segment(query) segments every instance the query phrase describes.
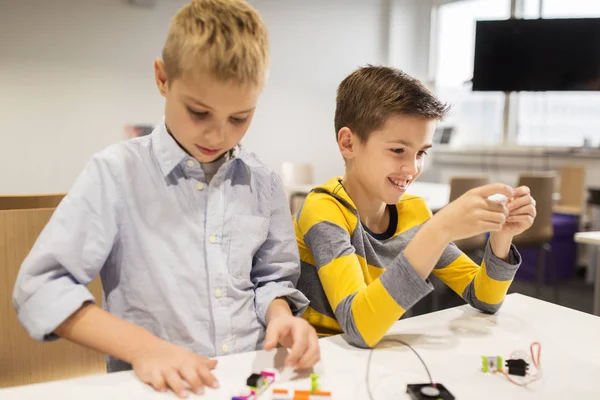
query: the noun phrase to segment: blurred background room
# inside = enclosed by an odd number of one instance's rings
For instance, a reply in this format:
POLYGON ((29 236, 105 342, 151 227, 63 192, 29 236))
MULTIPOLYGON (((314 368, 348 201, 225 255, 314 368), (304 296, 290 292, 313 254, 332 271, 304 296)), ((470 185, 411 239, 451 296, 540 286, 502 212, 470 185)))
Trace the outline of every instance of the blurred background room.
MULTIPOLYGON (((271 66, 269 79, 253 123, 242 143, 283 176, 292 212, 297 211, 310 188, 343 173, 343 162, 337 148, 333 123, 336 87, 355 68, 368 64, 392 65, 420 79, 442 99, 452 104, 452 114, 440 124, 423 174, 408 191, 423 197, 434 213, 471 188, 489 182, 529 185, 537 202, 538 216, 533 227, 515 240, 524 260, 509 291, 522 293, 580 311, 600 315, 600 11, 598 0, 249 0, 261 14, 270 30, 271 66)), ((0 330, 8 329, 12 347, 27 347, 33 364, 42 355, 39 345, 28 337, 17 322, 10 298, 18 268, 55 208, 93 154, 118 141, 149 133, 162 117, 163 101, 154 83, 153 62, 160 54, 170 19, 187 0, 0 0, 0 245, 0 330)), ((411 316, 465 303, 457 296, 441 286, 416 306, 411 316)), ((0 362, 0 386, 44 380, 39 370, 16 380, 0 362)), ((456 244, 475 260, 480 259, 486 236, 464 240, 456 244)), ((69 352, 82 351, 77 358, 98 363, 95 355, 69 346, 69 352)), ((0 359, 8 360, 10 352, 3 341, 0 359)), ((52 357, 67 357, 62 347, 52 357)), ((101 298, 99 282, 94 282, 95 294, 101 298)))

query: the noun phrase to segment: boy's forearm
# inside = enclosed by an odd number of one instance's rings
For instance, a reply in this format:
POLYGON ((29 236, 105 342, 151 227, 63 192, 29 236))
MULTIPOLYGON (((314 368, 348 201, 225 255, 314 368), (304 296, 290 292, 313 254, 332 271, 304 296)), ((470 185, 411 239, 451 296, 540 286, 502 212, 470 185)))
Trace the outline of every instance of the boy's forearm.
POLYGON ((267 326, 271 320, 279 316, 288 316, 293 315, 290 308, 288 303, 285 299, 281 298, 276 298, 269 304, 266 315, 266 320, 267 326))
POLYGON ((500 235, 495 233, 490 233, 490 244, 493 254, 498 258, 504 261, 508 261, 509 256, 512 244, 513 237, 511 236, 500 235))
POLYGON ((434 217, 426 222, 416 234, 414 238, 409 243, 404 251, 404 255, 408 261, 422 278, 425 279, 429 276, 440 258, 450 243, 450 239, 441 227, 439 227, 434 217))
POLYGON ((161 339, 155 336, 143 328, 112 315, 96 305, 89 303, 83 306, 58 327, 54 332, 59 336, 79 344, 110 355, 131 364, 136 357, 146 349, 159 343, 161 339))

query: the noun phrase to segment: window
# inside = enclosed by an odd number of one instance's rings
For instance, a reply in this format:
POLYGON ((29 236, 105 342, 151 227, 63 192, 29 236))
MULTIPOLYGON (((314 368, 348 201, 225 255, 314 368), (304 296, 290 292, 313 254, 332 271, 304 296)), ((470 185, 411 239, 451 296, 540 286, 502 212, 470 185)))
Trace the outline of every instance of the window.
POLYGON ((435 81, 436 91, 440 98, 452 104, 452 112, 445 123, 457 129, 452 144, 465 145, 487 145, 499 143, 502 139, 504 95, 500 93, 471 92, 471 81, 473 70, 475 26, 477 20, 490 20, 507 19, 510 15, 510 0, 469 0, 444 4, 439 7, 437 17, 438 22, 437 29, 435 72, 435 81))
MULTIPOLYGON (((593 146, 600 146, 600 92, 553 92, 531 93, 524 92, 519 94, 518 113, 518 128, 517 143, 524 145, 559 146, 582 146, 586 140, 593 146)), ((542 18, 577 18, 600 17, 600 1, 576 0, 543 0, 542 18)), ((539 0, 525 0, 524 7, 524 18, 539 18, 539 0)))
MULTIPOLYGON (((510 18, 510 0, 461 0, 440 5, 437 11, 437 36, 435 52, 435 86, 437 94, 453 106, 452 112, 445 124, 456 128, 453 144, 464 145, 494 145, 502 142, 504 99, 504 94, 491 92, 472 92, 470 81, 473 71, 475 24, 477 20, 497 20, 510 18)), ((520 92, 514 109, 518 117, 516 143, 522 145, 549 146, 582 146, 585 141, 594 146, 600 146, 600 92, 546 92, 536 93, 520 92)), ((543 0, 542 17, 550 18, 600 17, 600 1, 578 0, 543 0)), ((539 0, 523 0, 523 18, 539 18, 539 0)))

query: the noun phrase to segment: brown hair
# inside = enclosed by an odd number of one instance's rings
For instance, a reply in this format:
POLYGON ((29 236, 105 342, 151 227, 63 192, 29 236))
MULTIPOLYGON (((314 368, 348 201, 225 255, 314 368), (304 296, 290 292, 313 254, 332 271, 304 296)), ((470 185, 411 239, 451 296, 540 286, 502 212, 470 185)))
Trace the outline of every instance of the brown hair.
POLYGON ((269 60, 268 35, 267 29, 256 10, 243 0, 194 0, 182 7, 172 20, 162 54, 168 80, 176 79, 186 72, 199 71, 211 73, 215 78, 224 81, 232 79, 241 84, 262 84, 266 78, 269 60))
POLYGON ((335 119, 336 141, 339 130, 346 126, 360 138, 363 142, 367 140, 370 134, 381 127, 392 114, 399 114, 419 116, 429 119, 442 120, 449 110, 449 106, 442 102, 417 79, 397 69, 389 67, 368 65, 356 70, 343 80, 339 86, 337 93, 335 119))

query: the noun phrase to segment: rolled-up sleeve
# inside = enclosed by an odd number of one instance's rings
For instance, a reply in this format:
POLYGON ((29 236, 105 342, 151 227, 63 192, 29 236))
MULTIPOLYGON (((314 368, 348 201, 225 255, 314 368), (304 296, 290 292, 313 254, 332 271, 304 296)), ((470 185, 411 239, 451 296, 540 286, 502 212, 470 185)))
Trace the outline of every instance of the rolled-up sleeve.
POLYGON ((274 299, 279 298, 286 299, 294 315, 301 316, 307 308, 309 301, 296 287, 300 272, 299 252, 294 230, 293 223, 282 182, 277 174, 272 173, 271 178, 272 195, 271 200, 271 213, 268 233, 265 241, 255 254, 251 275, 252 281, 255 287, 255 304, 258 317, 261 323, 266 326, 266 314, 269 306, 274 299))
POLYGON ((118 233, 117 218, 117 208, 119 196, 116 185, 108 160, 97 155, 88 164, 66 196, 57 208, 37 239, 33 247, 23 263, 18 274, 13 293, 13 303, 20 322, 32 338, 39 341, 58 339, 53 333, 55 329, 86 302, 95 302, 94 297, 86 287, 99 273, 110 253, 118 233))

